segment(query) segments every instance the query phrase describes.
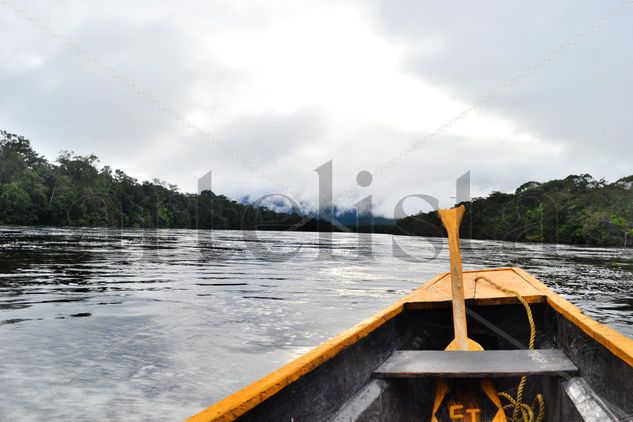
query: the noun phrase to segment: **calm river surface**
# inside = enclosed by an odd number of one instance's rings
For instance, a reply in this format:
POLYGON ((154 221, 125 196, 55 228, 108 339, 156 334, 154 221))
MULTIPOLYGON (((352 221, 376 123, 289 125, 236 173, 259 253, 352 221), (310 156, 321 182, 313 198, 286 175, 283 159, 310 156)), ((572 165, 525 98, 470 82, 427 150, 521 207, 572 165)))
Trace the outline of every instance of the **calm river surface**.
MULTIPOLYGON (((258 232, 258 239, 238 231, 222 231, 211 233, 184 230, 134 231, 112 231, 101 229, 56 229, 0 227, 0 420, 177 420, 187 417, 237 389, 244 386, 391 303, 436 274, 448 270, 448 255, 442 239, 373 235, 333 234, 332 257, 327 256, 328 249, 317 233, 258 232), (426 262, 403 259, 404 253, 426 262), (392 241, 403 251, 394 255, 392 241)), ((465 269, 499 266, 521 266, 599 320, 633 337, 633 250, 472 241, 464 250, 465 269)))

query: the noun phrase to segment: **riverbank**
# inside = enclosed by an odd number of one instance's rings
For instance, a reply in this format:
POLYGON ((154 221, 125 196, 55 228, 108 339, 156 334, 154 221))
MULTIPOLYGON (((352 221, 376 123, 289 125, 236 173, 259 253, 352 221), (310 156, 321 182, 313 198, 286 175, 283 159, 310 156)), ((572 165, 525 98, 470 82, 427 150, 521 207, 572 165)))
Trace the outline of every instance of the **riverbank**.
MULTIPOLYGON (((36 226, 59 226, 131 228, 173 228, 230 230, 344 231, 444 237, 444 232, 436 213, 422 213, 392 221, 381 217, 361 216, 356 225, 348 212, 332 219, 301 215, 293 211, 292 203, 275 204, 276 211, 260 203, 256 204, 242 203, 207 190, 197 194, 179 192, 176 186, 157 179, 141 182, 110 166, 97 167, 98 159, 95 155, 81 156, 65 152, 52 164, 31 148, 30 140, 0 130, 0 224, 36 226), (343 217, 343 225, 335 220, 343 217)), ((633 175, 612 183, 584 174, 543 182, 527 182, 511 193, 494 192, 487 196, 464 203, 468 210, 462 225, 462 238, 600 246, 631 246, 633 235, 633 175)))

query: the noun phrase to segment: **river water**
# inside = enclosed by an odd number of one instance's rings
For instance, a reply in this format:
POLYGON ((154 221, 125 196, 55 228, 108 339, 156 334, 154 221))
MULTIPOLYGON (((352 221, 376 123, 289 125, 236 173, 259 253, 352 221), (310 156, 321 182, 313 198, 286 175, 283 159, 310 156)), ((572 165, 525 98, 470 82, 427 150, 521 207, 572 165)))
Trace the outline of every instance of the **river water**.
MULTIPOLYGON (((180 420, 262 376, 396 300, 436 274, 448 270, 448 254, 443 239, 335 233, 331 239, 312 233, 217 231, 213 233, 184 230, 125 230, 0 227, 0 420, 180 420)), ((464 244, 464 269, 504 266, 521 266, 595 318, 633 337, 633 250, 479 241, 464 244)))

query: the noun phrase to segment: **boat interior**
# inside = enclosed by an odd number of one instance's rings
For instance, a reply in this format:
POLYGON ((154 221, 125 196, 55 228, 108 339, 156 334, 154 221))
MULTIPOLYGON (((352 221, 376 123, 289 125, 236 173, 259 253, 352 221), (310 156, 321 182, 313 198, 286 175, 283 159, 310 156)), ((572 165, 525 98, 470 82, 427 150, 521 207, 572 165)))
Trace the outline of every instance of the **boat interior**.
POLYGON ((526 272, 516 267, 492 270, 464 272, 464 282, 467 310, 468 337, 483 346, 483 352, 462 352, 444 351, 453 338, 453 325, 449 274, 441 274, 387 309, 327 342, 293 362, 195 416, 191 420, 290 421, 463 421, 496 420, 495 401, 481 389, 482 382, 490 382, 497 393, 504 392, 507 396, 497 398, 510 420, 514 410, 508 397, 516 400, 521 377, 527 377, 519 399, 528 420, 537 420, 540 412, 545 421, 598 421, 621 420, 633 413, 633 340, 591 319, 526 272), (437 399, 439 382, 449 386, 451 392, 467 389, 477 396, 477 409, 455 405, 450 393, 437 399), (518 294, 529 304, 535 328, 533 350, 528 350, 531 331, 525 307, 514 294, 500 290, 484 280, 482 276, 518 294), (544 400, 544 411, 540 407, 537 394, 544 400))

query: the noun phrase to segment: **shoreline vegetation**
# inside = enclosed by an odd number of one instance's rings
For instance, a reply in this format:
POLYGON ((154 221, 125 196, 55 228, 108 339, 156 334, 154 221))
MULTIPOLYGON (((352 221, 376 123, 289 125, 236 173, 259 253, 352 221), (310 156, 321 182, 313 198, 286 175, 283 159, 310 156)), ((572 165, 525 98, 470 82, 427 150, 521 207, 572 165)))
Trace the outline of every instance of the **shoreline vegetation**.
MULTIPOLYGON (((94 155, 82 156, 63 151, 53 164, 32 149, 29 139, 0 130, 0 225, 47 226, 75 226, 129 228, 160 228, 329 231, 367 232, 417 236, 446 237, 436 212, 421 213, 393 221, 380 217, 347 215, 342 228, 322 218, 276 211, 241 203, 209 191, 200 194, 180 193, 176 186, 156 179, 142 182, 108 166, 97 169, 98 158, 94 155)), ((633 242, 633 174, 612 183, 584 174, 541 183, 532 181, 523 184, 513 193, 494 192, 484 198, 477 198, 463 204, 469 209, 462 224, 461 238, 603 246, 631 246, 633 242)))

